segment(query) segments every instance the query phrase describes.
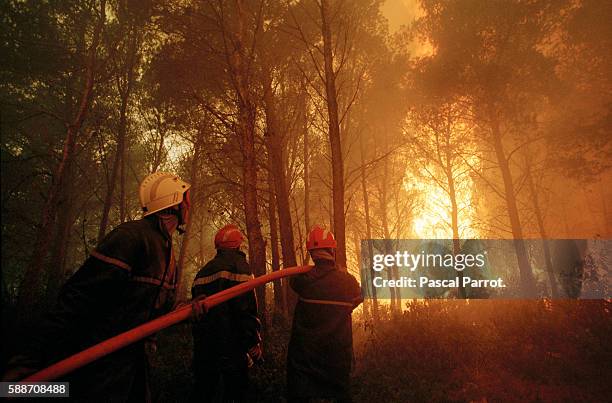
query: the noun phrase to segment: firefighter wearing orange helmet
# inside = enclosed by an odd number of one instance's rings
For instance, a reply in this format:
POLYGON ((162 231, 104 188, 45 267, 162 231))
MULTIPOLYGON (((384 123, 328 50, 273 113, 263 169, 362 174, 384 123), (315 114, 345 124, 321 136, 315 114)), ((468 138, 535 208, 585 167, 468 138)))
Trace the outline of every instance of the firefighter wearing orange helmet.
MULTIPOLYGON (((12 359, 4 380, 18 380, 59 360, 92 346, 170 311, 174 305, 178 274, 175 263, 172 245, 172 235, 188 222, 190 209, 189 184, 171 173, 157 172, 146 177, 140 185, 139 194, 143 215, 142 219, 122 223, 105 236, 79 269, 60 290, 58 301, 41 322, 36 332, 32 332, 20 354, 12 359)), ((70 382, 70 396, 80 401, 150 401, 147 377, 148 358, 144 342, 138 342, 113 353, 78 370, 63 379, 70 382)))
MULTIPOLYGON (((195 389, 194 401, 224 401, 238 402, 245 401, 249 384, 248 377, 248 368, 254 362, 261 362, 262 356, 260 329, 255 292, 250 291, 211 309, 204 317, 200 318, 193 324, 195 389)), ((236 225, 230 224, 220 229, 213 240, 217 251, 216 256, 199 271, 193 283, 192 292, 193 298, 200 298, 214 294, 253 278, 246 256, 240 249, 245 237, 236 225)))
POLYGON ((311 399, 334 399, 338 402, 347 402, 351 401, 350 388, 350 372, 352 360, 352 322, 351 313, 363 300, 360 287, 355 278, 347 272, 336 267, 335 258, 336 242, 332 233, 320 226, 316 226, 310 231, 306 246, 316 266, 310 272, 290 278, 290 286, 299 295, 295 309, 287 359, 288 402, 307 402, 311 399))

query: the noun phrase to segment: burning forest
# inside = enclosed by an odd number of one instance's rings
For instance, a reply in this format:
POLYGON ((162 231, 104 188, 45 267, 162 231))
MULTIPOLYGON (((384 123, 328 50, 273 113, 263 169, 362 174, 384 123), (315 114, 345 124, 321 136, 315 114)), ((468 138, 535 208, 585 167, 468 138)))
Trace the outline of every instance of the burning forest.
POLYGON ((612 3, 598 0, 230 0, 152 0, 28 1, 8 0, 1 3, 0 110, 2 217, 2 396, 69 395, 77 401, 157 401, 368 402, 609 401, 612 354, 608 341, 612 331, 610 277, 612 243, 611 46, 612 3), (54 381, 55 390, 38 381, 54 381))

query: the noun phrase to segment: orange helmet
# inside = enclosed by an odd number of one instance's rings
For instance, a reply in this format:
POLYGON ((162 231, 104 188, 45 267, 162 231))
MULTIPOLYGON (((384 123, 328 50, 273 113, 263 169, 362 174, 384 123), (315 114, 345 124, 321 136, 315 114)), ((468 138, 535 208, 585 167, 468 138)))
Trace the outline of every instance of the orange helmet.
POLYGON ((333 234, 328 230, 325 229, 318 225, 315 225, 310 231, 306 245, 307 250, 312 250, 317 249, 328 248, 337 249, 337 244, 333 234))
POLYGON ((241 231, 236 225, 232 224, 228 224, 219 230, 216 235, 214 240, 215 248, 239 248, 245 238, 241 231))

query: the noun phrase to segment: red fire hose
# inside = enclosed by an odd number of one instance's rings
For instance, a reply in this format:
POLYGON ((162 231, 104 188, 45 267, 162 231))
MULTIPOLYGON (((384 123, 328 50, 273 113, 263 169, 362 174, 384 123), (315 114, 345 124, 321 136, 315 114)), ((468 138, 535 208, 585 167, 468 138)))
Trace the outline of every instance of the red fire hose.
MULTIPOLYGON (((191 305, 186 305, 158 318, 127 331, 104 341, 54 364, 22 380, 21 382, 51 381, 86 365, 126 346, 189 318, 193 309, 191 305)), ((261 276, 235 286, 196 302, 205 310, 210 308, 264 284, 278 279, 308 272, 314 266, 295 266, 261 276)))

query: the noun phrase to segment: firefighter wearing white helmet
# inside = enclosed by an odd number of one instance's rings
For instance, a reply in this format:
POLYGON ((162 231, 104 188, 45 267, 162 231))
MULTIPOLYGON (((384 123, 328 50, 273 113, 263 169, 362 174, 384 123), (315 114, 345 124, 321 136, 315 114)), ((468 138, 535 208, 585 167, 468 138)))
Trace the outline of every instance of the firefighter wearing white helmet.
POLYGON ((178 176, 163 172, 156 172, 146 177, 140 185, 139 192, 140 201, 144 217, 154 214, 167 209, 178 210, 179 224, 178 229, 182 233, 180 226, 188 222, 188 214, 190 205, 189 192, 191 185, 181 180, 178 176))
MULTIPOLYGON (((23 351, 10 362, 3 379, 18 380, 65 357, 169 312, 173 308, 179 274, 175 264, 172 242, 172 235, 188 222, 190 205, 189 184, 173 174, 158 172, 146 177, 140 186, 140 200, 143 211, 143 218, 122 223, 105 236, 79 269, 61 289, 57 304, 41 322, 37 331, 30 333, 30 340, 25 341, 23 351)), ((145 342, 139 342, 111 354, 69 375, 70 385, 70 395, 80 401, 87 399, 110 401, 149 401, 147 374, 149 348, 145 348, 145 342)))

